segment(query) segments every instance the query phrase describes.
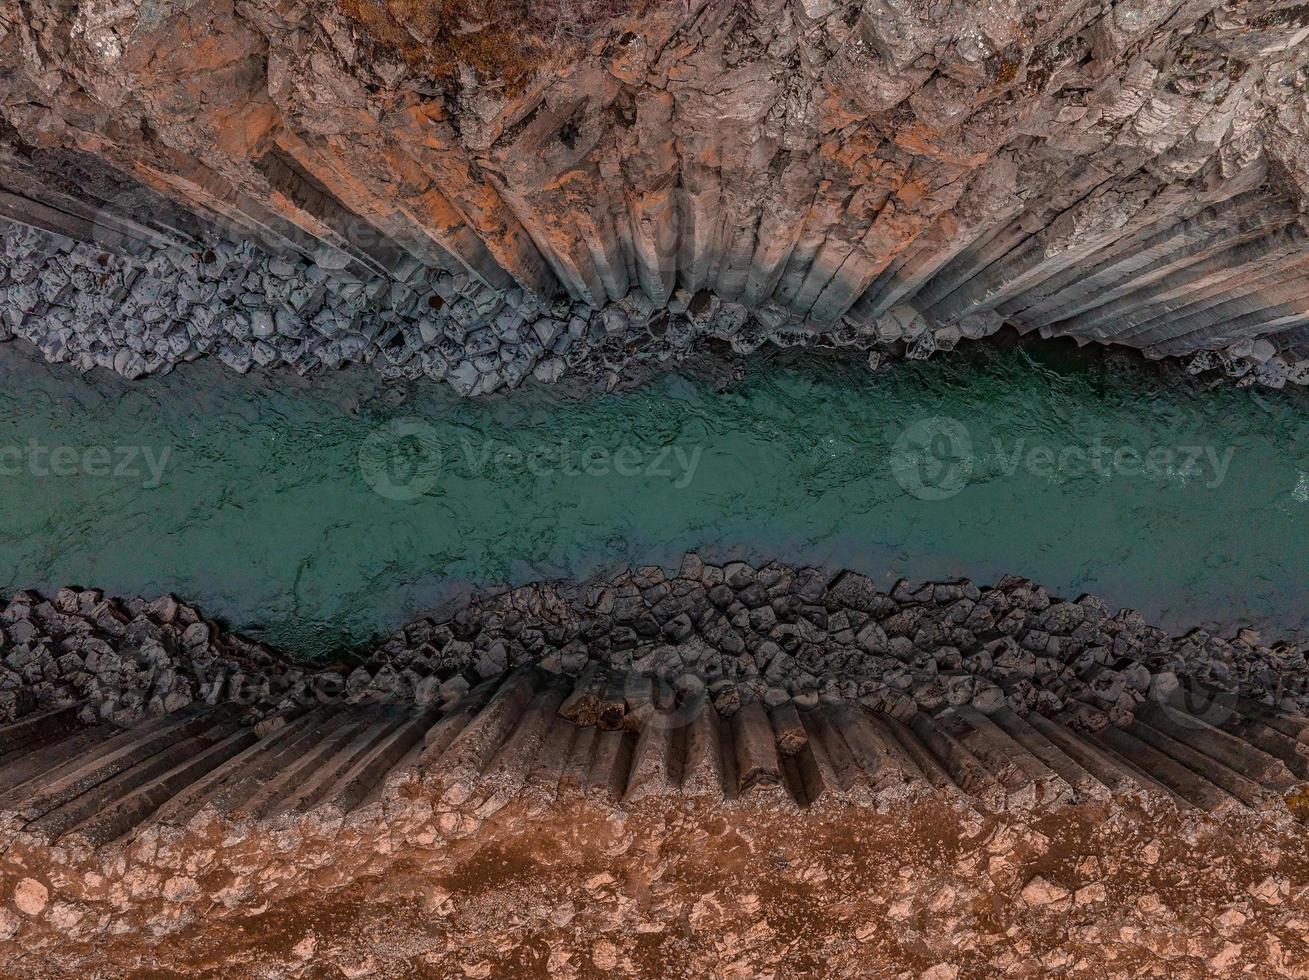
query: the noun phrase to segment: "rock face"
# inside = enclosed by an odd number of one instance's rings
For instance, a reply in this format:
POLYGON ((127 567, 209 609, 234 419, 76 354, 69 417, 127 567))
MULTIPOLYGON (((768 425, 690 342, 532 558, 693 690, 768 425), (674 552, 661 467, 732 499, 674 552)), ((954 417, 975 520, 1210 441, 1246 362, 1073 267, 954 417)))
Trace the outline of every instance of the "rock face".
POLYGON ((413 622, 352 671, 300 668, 224 632, 175 599, 113 601, 93 591, 16 595, 3 612, 0 718, 0 973, 17 976, 230 970, 234 959, 268 975, 366 975, 524 973, 548 960, 552 974, 667 973, 673 958, 708 973, 857 971, 870 958, 931 977, 1059 970, 1095 958, 1098 975, 1138 975, 1145 968, 1206 975, 1250 967, 1258 976, 1303 973, 1309 912, 1309 718, 1305 717, 1305 651, 1240 630, 1230 641, 1196 632, 1174 639, 1087 596, 1068 603, 1017 577, 982 590, 967 582, 901 584, 887 594, 859 575, 736 562, 720 566, 689 556, 674 576, 651 566, 584 587, 530 586, 462 606, 445 622, 413 622))
MULTIPOLYGON (((289 714, 274 729, 244 728, 228 706, 197 707, 121 732, 70 729, 69 719, 46 713, 0 729, 0 930, 20 941, 0 943, 5 976, 62 977, 77 967, 115 976, 129 967, 199 971, 212 950, 256 973, 363 976, 463 963, 464 976, 522 971, 549 958, 552 975, 623 967, 629 974, 658 975, 669 957, 754 976, 783 959, 804 974, 869 957, 942 976, 1070 965, 1094 955, 1097 975, 1138 975, 1143 966, 1218 972, 1248 964, 1267 975, 1291 975, 1305 963, 1308 878, 1303 782, 1246 736, 1225 738, 1192 714, 1089 734, 1037 715, 955 709, 901 719, 836 698, 819 705, 753 703, 729 718, 701 699, 692 710, 663 713, 641 695, 638 677, 617 675, 594 715, 575 710, 592 692, 589 675, 577 679, 531 667, 483 683, 441 706, 329 705, 289 714)), ((1284 735, 1283 755, 1303 761, 1301 740, 1284 735)), ((1305 720, 1265 713, 1268 726, 1301 725, 1305 720)))
MULTIPOLYGON (((334 296, 371 294, 347 316, 288 326, 287 298, 224 299, 246 323, 220 330, 211 348, 237 366, 276 361, 306 367, 395 352, 395 370, 436 373, 473 392, 558 376, 566 366, 553 344, 572 330, 597 342, 698 328, 748 351, 767 340, 900 345, 920 357, 1010 322, 1025 330, 1128 345, 1158 356, 1224 350, 1204 362, 1275 385, 1307 376, 1306 201, 1309 191, 1305 84, 1309 14, 1291 0, 1133 0, 1116 3, 848 3, 835 0, 568 5, 585 17, 548 38, 538 2, 518 36, 470 2, 457 21, 367 2, 277 5, 219 0, 110 7, 62 0, 0 8, 1 214, 75 238, 127 249, 193 249, 215 226, 227 237, 250 238, 334 296), (485 340, 455 357, 423 360, 449 320, 485 340), (381 292, 390 292, 385 341, 360 329, 381 292), (430 327, 411 314, 435 294, 430 327)), ((140 310, 69 356, 133 373, 201 351, 195 334, 173 332, 180 354, 164 354, 140 310)))

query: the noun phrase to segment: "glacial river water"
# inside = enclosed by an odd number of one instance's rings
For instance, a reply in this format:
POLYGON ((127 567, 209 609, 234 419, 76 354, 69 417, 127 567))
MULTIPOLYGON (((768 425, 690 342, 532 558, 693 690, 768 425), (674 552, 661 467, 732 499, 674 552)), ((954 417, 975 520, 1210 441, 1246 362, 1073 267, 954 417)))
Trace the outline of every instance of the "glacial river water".
POLYGON ((203 362, 136 384, 44 365, 9 344, 0 353, 0 587, 51 590, 70 582, 132 595, 175 591, 235 628, 303 657, 322 657, 358 647, 412 617, 439 611, 461 593, 548 577, 584 577, 628 563, 674 563, 688 547, 716 557, 768 557, 860 569, 882 580, 967 575, 982 583, 1009 571, 1028 575, 1069 598, 1090 590, 1168 627, 1249 622, 1286 636, 1309 628, 1309 400, 1300 392, 1255 392, 1187 378, 1163 378, 1147 364, 1059 350, 980 350, 870 374, 861 365, 818 358, 762 360, 731 390, 670 374, 631 392, 586 397, 536 387, 491 400, 465 401, 438 385, 384 386, 372 371, 356 370, 316 380, 241 377, 203 362))

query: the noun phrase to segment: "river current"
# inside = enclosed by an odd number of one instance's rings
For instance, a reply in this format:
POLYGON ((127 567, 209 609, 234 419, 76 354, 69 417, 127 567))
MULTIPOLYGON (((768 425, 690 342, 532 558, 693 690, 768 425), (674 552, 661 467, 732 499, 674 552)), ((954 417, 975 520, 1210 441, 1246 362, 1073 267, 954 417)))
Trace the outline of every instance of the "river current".
POLYGON ((233 627, 303 658, 320 658, 360 647, 412 617, 437 612, 460 594, 543 578, 581 578, 629 564, 674 563, 687 548, 715 557, 775 558, 863 570, 881 581, 966 575, 985 583, 1008 571, 1027 575, 1068 598, 1091 591, 1171 628, 1249 623, 1289 636, 1309 627, 1309 414, 1303 393, 1238 390, 1227 381, 1202 382, 1121 357, 1051 348, 982 349, 870 373, 862 365, 819 357, 761 359, 732 387, 668 373, 630 391, 585 396, 540 386, 489 399, 465 400, 435 383, 388 386, 366 368, 315 379, 243 376, 200 362, 139 383, 47 366, 9 344, 0 355, 0 588, 92 585, 121 594, 177 593, 233 627))

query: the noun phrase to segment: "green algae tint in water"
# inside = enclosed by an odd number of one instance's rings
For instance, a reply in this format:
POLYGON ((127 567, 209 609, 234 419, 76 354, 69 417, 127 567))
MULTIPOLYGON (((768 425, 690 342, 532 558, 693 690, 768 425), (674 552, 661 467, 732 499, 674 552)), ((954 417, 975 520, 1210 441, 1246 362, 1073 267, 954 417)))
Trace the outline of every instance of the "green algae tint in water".
POLYGON ((550 577, 585 577, 627 563, 673 563, 683 551, 855 567, 880 579, 1025 574, 1070 597, 1090 590, 1170 627, 1251 621, 1286 633, 1309 625, 1304 574, 1309 560, 1309 406, 1299 392, 1265 393, 1163 378, 1145 366, 991 350, 872 373, 821 359, 756 363, 743 385, 721 394, 712 384, 668 376, 632 392, 583 398, 537 387, 490 400, 463 401, 440 385, 388 387, 364 369, 314 380, 242 378, 205 363, 135 384, 38 365, 11 347, 0 352, 0 469, 0 586, 51 590, 69 582, 129 594, 178 593, 239 629, 305 657, 319 657, 360 644, 467 591, 550 577))

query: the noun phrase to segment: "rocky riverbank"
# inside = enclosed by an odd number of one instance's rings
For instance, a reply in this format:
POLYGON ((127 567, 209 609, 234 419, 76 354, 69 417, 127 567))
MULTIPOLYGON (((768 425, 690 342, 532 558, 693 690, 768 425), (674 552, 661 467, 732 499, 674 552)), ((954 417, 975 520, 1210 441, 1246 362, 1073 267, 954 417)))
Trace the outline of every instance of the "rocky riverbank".
MULTIPOLYGON (((1151 627, 1133 610, 1112 611, 1093 596, 1061 601, 1028 580, 1011 576, 986 589, 969 582, 899 583, 887 594, 859 573, 829 574, 779 563, 710 565, 691 554, 674 575, 652 566, 587 586, 533 585, 467 603, 444 621, 415 621, 380 645, 360 664, 344 667, 298 663, 230 633, 172 597, 119 600, 94 591, 63 590, 49 600, 29 591, 16 594, 2 612, 4 655, 0 660, 0 722, 61 704, 78 703, 84 721, 127 725, 199 702, 241 704, 251 725, 296 706, 330 703, 449 704, 480 682, 530 663, 571 678, 586 678, 602 700, 610 673, 645 677, 660 711, 675 713, 708 700, 724 718, 755 702, 813 707, 826 699, 846 699, 900 718, 967 704, 984 712, 1006 707, 1021 714, 1035 711, 1091 731, 1130 721, 1141 706, 1183 700, 1195 712, 1219 722, 1243 706, 1309 716, 1309 645, 1266 641, 1247 628, 1225 638, 1198 629, 1176 636, 1151 627)), ((627 691, 608 697, 621 716, 627 691)))
MULTIPOLYGON (((403 282, 366 277, 299 257, 277 258, 249 244, 218 240, 195 249, 173 246, 124 255, 19 225, 0 223, 0 341, 17 337, 32 344, 48 362, 111 370, 129 379, 163 373, 202 356, 212 356, 239 373, 262 368, 309 374, 354 363, 372 364, 385 380, 428 378, 446 381, 464 396, 514 389, 529 378, 546 384, 563 379, 613 386, 646 368, 684 360, 712 344, 730 356, 748 355, 762 348, 820 347, 864 358, 873 370, 900 358, 921 359, 994 334, 1003 324, 999 317, 976 317, 934 329, 910 307, 896 308, 869 329, 818 330, 762 315, 703 291, 676 290, 663 307, 638 290, 600 310, 569 300, 542 302, 518 288, 503 294, 466 275, 414 266, 403 282)), ((1201 352, 1188 360, 1192 373, 1221 370, 1241 385, 1309 384, 1309 360, 1281 353, 1266 339, 1243 338, 1223 350, 1201 352)))
MULTIPOLYGON (((739 304, 722 302, 710 294, 680 291, 658 309, 640 290, 600 310, 570 301, 541 302, 519 289, 502 294, 465 275, 416 267, 403 283, 363 278, 300 258, 278 259, 246 243, 218 241, 195 252, 176 246, 130 257, 16 225, 0 225, 0 339, 19 337, 36 346, 48 361, 112 370, 130 379, 168 371, 178 364, 209 354, 240 373, 262 367, 309 373, 353 363, 373 364, 385 380, 427 378, 447 381, 465 396, 515 388, 528 378, 550 383, 566 375, 585 380, 614 379, 643 365, 679 360, 711 338, 736 355, 749 354, 764 345, 850 347, 875 366, 896 355, 918 358, 952 348, 966 335, 955 327, 930 331, 921 317, 889 322, 879 335, 860 335, 852 329, 828 335, 762 321, 739 304)), ((1000 321, 980 322, 966 334, 975 340, 998 329, 1000 321)))

